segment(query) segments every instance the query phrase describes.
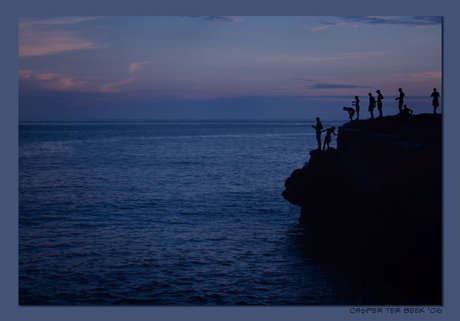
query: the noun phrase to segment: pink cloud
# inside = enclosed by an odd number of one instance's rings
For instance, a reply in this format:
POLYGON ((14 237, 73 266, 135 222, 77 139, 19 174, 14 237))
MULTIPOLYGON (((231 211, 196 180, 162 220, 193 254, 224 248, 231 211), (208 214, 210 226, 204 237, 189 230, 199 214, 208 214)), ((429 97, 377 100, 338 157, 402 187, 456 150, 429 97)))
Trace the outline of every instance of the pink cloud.
POLYGON ((18 78, 20 82, 27 82, 29 86, 36 87, 34 88, 44 89, 52 91, 65 91, 69 90, 86 91, 85 89, 86 81, 78 80, 78 81, 73 78, 53 73, 40 73, 28 70, 19 70, 18 74, 18 78))
POLYGON ((442 72, 440 71, 431 71, 427 72, 413 73, 409 74, 410 79, 412 79, 413 81, 417 81, 424 80, 422 81, 437 79, 441 79, 442 75, 442 72))
POLYGON ((140 69, 144 66, 150 63, 151 62, 145 61, 141 62, 138 62, 129 64, 128 73, 132 73, 136 70, 140 69))
POLYGON ((440 82, 442 77, 442 72, 440 71, 430 71, 426 72, 422 72, 403 74, 393 74, 390 78, 398 82, 405 82, 409 84, 416 84, 431 83, 440 82))
POLYGON ((127 79, 115 82, 108 83, 100 85, 96 91, 110 93, 118 92, 122 91, 122 88, 118 88, 120 87, 135 80, 135 78, 133 77, 127 79))
POLYGON ((123 86, 134 81, 136 77, 131 77, 123 80, 106 82, 102 79, 93 77, 85 79, 77 79, 57 73, 42 73, 29 70, 18 70, 18 78, 21 88, 32 90, 61 91, 93 92, 114 93, 123 91, 125 89, 123 86))
POLYGON ((47 25, 62 25, 78 23, 93 20, 100 19, 103 17, 58 17, 40 20, 37 19, 32 17, 20 17, 19 20, 19 26, 27 27, 31 26, 36 27, 34 26, 47 25))
POLYGON ((323 25, 311 28, 310 31, 316 31, 325 29, 332 26, 342 26, 357 27, 355 26, 345 22, 333 22, 335 23, 330 22, 332 23, 324 23, 323 25))
POLYGON ((72 24, 86 21, 92 19, 81 17, 79 18, 59 18, 44 20, 38 20, 30 18, 20 18, 18 28, 18 53, 19 57, 48 55, 66 51, 83 50, 106 47, 106 44, 97 43, 88 40, 76 32, 67 30, 54 29, 54 26, 60 24, 72 24))

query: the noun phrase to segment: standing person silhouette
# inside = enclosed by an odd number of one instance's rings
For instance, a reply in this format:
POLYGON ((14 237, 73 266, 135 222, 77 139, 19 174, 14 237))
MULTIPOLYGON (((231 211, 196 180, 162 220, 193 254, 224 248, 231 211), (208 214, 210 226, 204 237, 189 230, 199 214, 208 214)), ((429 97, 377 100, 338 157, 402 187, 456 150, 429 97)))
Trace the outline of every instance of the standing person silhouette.
POLYGON ((373 111, 375 107, 375 99, 372 95, 372 93, 367 94, 369 95, 369 106, 368 110, 371 114, 371 119, 374 119, 374 116, 373 111))
POLYGON ((382 95, 380 90, 377 90, 376 93, 378 94, 377 101, 377 106, 379 113, 379 117, 383 117, 382 108, 382 99, 384 99, 383 95, 382 95))
POLYGON ((440 95, 439 96, 439 92, 437 92, 436 88, 433 88, 433 92, 430 97, 433 97, 432 103, 434 110, 434 114, 436 114, 437 107, 439 106, 439 101, 438 99, 440 95))
POLYGON ((355 106, 355 111, 356 109, 357 118, 355 119, 359 120, 359 116, 360 108, 359 104, 360 100, 359 100, 358 96, 355 96, 355 101, 352 102, 352 105, 355 106))
POLYGON ((319 117, 316 117, 316 122, 317 120, 316 126, 314 125, 312 125, 316 132, 316 137, 318 145, 318 150, 321 150, 321 134, 323 127, 319 117))
POLYGON ((399 93, 399 97, 395 98, 395 100, 399 100, 398 109, 399 109, 399 113, 401 113, 403 109, 402 106, 403 108, 404 98, 404 91, 403 93, 402 88, 399 88, 398 90, 400 94, 399 93))
POLYGON ((329 150, 330 147, 331 137, 332 134, 337 135, 335 132, 335 126, 331 126, 333 127, 323 130, 323 132, 326 131, 326 134, 323 147, 323 152, 325 149, 326 144, 329 150))

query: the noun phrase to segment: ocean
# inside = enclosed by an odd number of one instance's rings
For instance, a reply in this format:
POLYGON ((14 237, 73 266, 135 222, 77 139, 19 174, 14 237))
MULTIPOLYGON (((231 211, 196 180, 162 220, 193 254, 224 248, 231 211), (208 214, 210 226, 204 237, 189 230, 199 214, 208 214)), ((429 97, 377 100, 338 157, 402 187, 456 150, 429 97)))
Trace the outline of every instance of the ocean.
MULTIPOLYGON (((372 296, 341 275, 318 262, 310 255, 302 240, 309 229, 297 224, 301 209, 283 199, 284 182, 296 168, 301 168, 309 158, 309 151, 317 147, 312 121, 116 121, 72 122, 19 122, 19 305, 347 305, 366 304, 373 301, 372 296)), ((343 122, 324 122, 324 127, 339 127, 343 122)), ((336 135, 330 145, 336 148, 336 135)))

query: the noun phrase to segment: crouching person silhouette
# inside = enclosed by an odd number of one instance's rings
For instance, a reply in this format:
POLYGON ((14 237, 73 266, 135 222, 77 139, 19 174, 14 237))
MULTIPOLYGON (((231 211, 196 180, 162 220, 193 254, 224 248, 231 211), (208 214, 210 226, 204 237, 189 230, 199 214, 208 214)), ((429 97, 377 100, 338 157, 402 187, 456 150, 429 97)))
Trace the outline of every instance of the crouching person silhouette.
POLYGON ((401 116, 405 118, 408 118, 411 114, 412 116, 413 110, 407 107, 407 105, 404 105, 403 110, 402 108, 401 116))
POLYGON ((330 127, 332 128, 328 128, 324 130, 323 129, 323 133, 325 130, 326 134, 323 147, 323 151, 325 150, 326 144, 328 149, 330 148, 331 136, 332 134, 337 135, 335 132, 335 126, 330 127))
POLYGON ((345 107, 347 106, 343 107, 343 110, 348 112, 349 116, 349 120, 352 121, 353 119, 354 113, 355 115, 355 110, 351 107, 345 107))

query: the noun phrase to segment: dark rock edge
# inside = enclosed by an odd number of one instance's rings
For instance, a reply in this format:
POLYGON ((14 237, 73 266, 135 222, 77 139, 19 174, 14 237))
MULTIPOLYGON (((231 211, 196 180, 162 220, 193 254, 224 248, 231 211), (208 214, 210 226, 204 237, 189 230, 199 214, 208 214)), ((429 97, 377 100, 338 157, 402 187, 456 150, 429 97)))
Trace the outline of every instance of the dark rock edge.
POLYGON ((421 114, 408 117, 390 116, 372 120, 351 121, 339 128, 337 149, 331 148, 325 151, 312 150, 310 160, 305 167, 295 170, 285 182, 285 189, 282 194, 287 201, 301 207, 299 223, 308 228, 305 243, 311 253, 329 267, 362 276, 364 280, 386 284, 406 295, 380 304, 409 304, 442 305, 442 116, 432 114, 421 114))

